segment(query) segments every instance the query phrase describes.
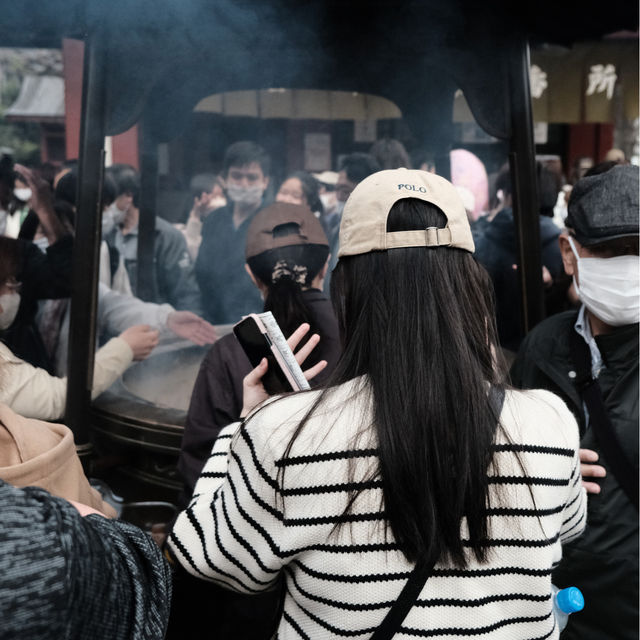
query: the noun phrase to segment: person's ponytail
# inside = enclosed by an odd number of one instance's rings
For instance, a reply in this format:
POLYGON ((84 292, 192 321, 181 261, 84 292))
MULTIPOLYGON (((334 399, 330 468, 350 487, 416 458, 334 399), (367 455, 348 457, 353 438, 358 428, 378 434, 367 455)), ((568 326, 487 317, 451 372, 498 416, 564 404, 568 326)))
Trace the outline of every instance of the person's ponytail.
POLYGON ((305 283, 306 275, 306 268, 281 260, 276 263, 274 270, 274 278, 268 288, 268 292, 265 300, 264 311, 271 311, 285 336, 291 335, 301 323, 309 323, 312 327, 308 335, 319 331, 302 295, 302 287, 305 283))
MULTIPOLYGON (((267 287, 264 310, 271 311, 285 336, 289 336, 303 323, 308 323, 311 327, 305 340, 316 332, 323 338, 323 329, 319 326, 304 297, 303 290, 310 288, 313 281, 325 266, 329 250, 327 246, 307 244, 287 246, 264 252, 248 259, 247 262, 254 276, 267 287)), ((306 364, 313 365, 320 357, 323 349, 316 349, 306 364)))

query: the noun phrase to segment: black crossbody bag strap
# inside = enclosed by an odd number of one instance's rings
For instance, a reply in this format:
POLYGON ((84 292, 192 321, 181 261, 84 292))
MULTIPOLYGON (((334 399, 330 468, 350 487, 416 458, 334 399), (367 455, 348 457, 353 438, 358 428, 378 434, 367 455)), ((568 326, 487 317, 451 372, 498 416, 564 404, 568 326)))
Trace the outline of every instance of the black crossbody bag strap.
POLYGON ((577 373, 576 384, 578 391, 588 410, 590 424, 593 429, 599 445, 611 471, 628 498, 637 510, 639 505, 639 492, 638 481, 632 465, 626 455, 614 430, 605 407, 601 389, 597 379, 593 379, 591 372, 591 354, 588 346, 581 336, 572 330, 570 336, 570 344, 571 356, 577 373))
MULTIPOLYGON (((403 589, 380 625, 369 640, 391 640, 400 628, 409 611, 413 607, 432 572, 436 561, 417 563, 403 589)), ((499 419, 505 397, 504 389, 491 387, 489 394, 491 404, 499 419)))
POLYGON ((372 635, 370 640, 390 640, 399 629, 409 611, 414 605, 433 569, 435 561, 428 563, 418 563, 411 573, 407 582, 396 600, 380 625, 372 635))

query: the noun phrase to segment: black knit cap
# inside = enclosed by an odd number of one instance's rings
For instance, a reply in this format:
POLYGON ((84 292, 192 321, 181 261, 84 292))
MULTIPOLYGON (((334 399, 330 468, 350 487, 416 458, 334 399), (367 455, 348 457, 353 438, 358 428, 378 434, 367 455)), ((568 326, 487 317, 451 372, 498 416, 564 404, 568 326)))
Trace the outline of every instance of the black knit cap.
POLYGON ((565 224, 573 233, 582 246, 594 245, 616 238, 639 235, 639 194, 640 188, 639 167, 631 165, 619 165, 603 173, 580 179, 573 188, 568 205, 568 214, 565 224))

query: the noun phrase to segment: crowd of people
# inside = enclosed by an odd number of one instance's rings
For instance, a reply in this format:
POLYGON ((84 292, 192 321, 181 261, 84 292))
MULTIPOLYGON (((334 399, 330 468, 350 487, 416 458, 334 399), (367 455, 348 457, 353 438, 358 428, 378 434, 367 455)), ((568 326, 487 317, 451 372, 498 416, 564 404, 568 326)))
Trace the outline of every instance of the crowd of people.
POLYGON ((152 300, 137 299, 140 175, 129 164, 108 166, 104 176, 96 348, 92 397, 102 394, 136 360, 148 358, 159 343, 185 339, 205 349, 191 395, 177 468, 183 481, 177 517, 157 541, 121 519, 84 476, 69 430, 61 424, 65 413, 70 294, 78 172, 72 161, 50 183, 25 165, 11 165, 11 191, 1 179, 0 296, 0 468, 0 638, 129 638, 196 637, 205 628, 216 638, 434 637, 559 638, 552 589, 575 585, 585 594, 585 610, 571 617, 562 639, 633 638, 638 628, 638 332, 640 309, 638 169, 615 153, 600 164, 579 159, 567 186, 550 166, 538 161, 542 274, 547 318, 525 336, 520 322, 518 260, 510 174, 505 166, 494 176, 489 209, 478 217, 470 188, 441 178, 427 154, 409 155, 398 140, 379 140, 369 151, 345 155, 336 172, 291 171, 279 185, 272 185, 272 158, 257 142, 239 140, 226 149, 219 175, 198 176, 181 223, 155 216, 152 300), (271 363, 254 367, 229 328, 247 314, 271 311, 310 383, 311 390, 269 397, 261 381, 271 363))

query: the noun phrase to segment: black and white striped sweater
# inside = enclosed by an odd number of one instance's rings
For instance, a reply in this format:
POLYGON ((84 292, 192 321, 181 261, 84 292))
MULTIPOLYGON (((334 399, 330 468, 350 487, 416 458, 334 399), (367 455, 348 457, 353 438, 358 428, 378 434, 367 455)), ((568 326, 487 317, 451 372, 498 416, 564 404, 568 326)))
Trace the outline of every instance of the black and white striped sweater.
MULTIPOLYGON (((280 572, 285 572, 287 590, 284 609, 278 631, 278 638, 369 638, 400 592, 412 568, 389 536, 385 538, 379 481, 365 481, 377 459, 372 429, 356 434, 371 408, 368 392, 352 382, 337 388, 324 407, 311 418, 294 444, 286 463, 283 487, 275 479, 292 432, 315 398, 317 392, 300 393, 271 403, 243 425, 233 424, 222 431, 195 489, 191 505, 179 516, 169 542, 176 557, 190 573, 245 593, 255 593, 271 588, 280 572), (342 528, 332 533, 345 508, 347 492, 354 480, 363 488, 342 528), (356 475, 348 476, 349 461, 356 475)), ((438 563, 396 638, 474 638, 502 640, 558 638, 551 603, 551 571, 561 558, 561 543, 579 536, 585 526, 586 496, 580 482, 578 429, 575 420, 562 401, 547 391, 508 391, 501 417, 512 445, 499 435, 494 449, 500 475, 491 477, 491 494, 500 493, 503 502, 492 501, 489 532, 490 560, 481 566, 472 558, 464 571, 438 563), (516 452, 528 473, 524 477, 516 452)))

